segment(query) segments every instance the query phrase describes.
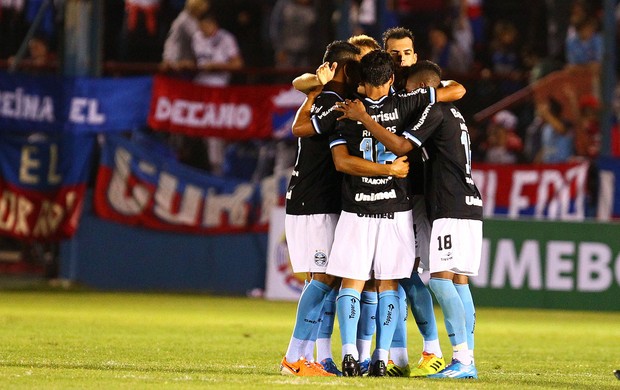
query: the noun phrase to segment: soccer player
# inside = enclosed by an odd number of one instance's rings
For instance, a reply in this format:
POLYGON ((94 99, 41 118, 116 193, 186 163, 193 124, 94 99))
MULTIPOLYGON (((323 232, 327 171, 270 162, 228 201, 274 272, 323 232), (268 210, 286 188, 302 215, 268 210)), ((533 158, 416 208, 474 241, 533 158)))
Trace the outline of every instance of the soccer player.
MULTIPOLYGON (((325 74, 333 73, 333 79, 326 84, 322 92, 312 92, 298 111, 293 126, 293 134, 299 137, 297 158, 286 196, 286 210, 285 229, 293 271, 311 273, 311 279, 304 289, 299 300, 295 326, 286 354, 281 363, 281 373, 299 376, 329 376, 339 374, 333 360, 319 364, 313 361, 313 353, 324 301, 339 280, 324 272, 329 261, 335 226, 341 210, 341 174, 337 172, 330 154, 328 137, 336 128, 336 120, 341 114, 333 109, 335 102, 340 101, 349 93, 348 86, 357 84, 348 80, 348 74, 359 59, 359 49, 352 44, 342 41, 335 41, 327 47, 323 64, 317 72, 318 78, 325 81, 325 74)), ((405 177, 409 168, 405 157, 390 166, 372 163, 358 158, 357 165, 364 175, 393 175, 405 177)))
MULTIPOLYGON (((401 304, 405 309, 395 333, 393 342, 390 352, 390 361, 388 365, 388 376, 407 376, 420 377, 436 373, 445 367, 445 361, 440 347, 432 297, 428 289, 420 278, 418 271, 419 266, 428 271, 428 243, 430 236, 430 223, 427 216, 424 195, 424 164, 422 160, 422 148, 412 151, 409 156, 410 168, 409 180, 413 194, 412 198, 416 252, 416 263, 411 277, 400 281, 399 291, 401 296, 401 304), (410 303, 413 315, 424 342, 422 355, 416 367, 410 370, 408 361, 406 320, 407 310, 405 296, 410 303)), ((395 27, 385 31, 382 38, 384 48, 392 57, 396 66, 396 88, 411 91, 418 87, 414 85, 407 86, 407 69, 417 62, 417 54, 414 48, 414 37, 411 31, 402 27, 395 27)), ((454 81, 448 81, 447 84, 462 87, 454 81)))
MULTIPOLYGON (((363 176, 349 160, 355 156, 387 165, 397 157, 380 143, 356 121, 347 121, 339 126, 339 132, 330 141, 336 169, 344 173, 342 211, 336 230, 330 261, 326 273, 343 278, 337 302, 337 310, 343 346, 343 376, 360 376, 359 355, 355 342, 359 318, 361 293, 365 283, 374 275, 379 294, 377 312, 378 325, 375 350, 368 375, 385 376, 388 353, 399 315, 398 280, 410 276, 415 262, 413 223, 407 181, 393 177, 383 178, 363 176)), ((388 52, 376 50, 361 58, 362 85, 367 96, 364 100, 364 106, 381 124, 397 132, 403 130, 423 107, 435 100, 435 88, 404 94, 389 94, 394 80, 394 64, 388 52)))
MULTIPOLYGON (((362 374, 366 374, 370 363, 372 339, 376 329, 376 309, 378 300, 374 280, 370 280, 366 284, 361 295, 361 315, 358 323, 357 344, 362 374)), ((335 308, 335 301, 338 291, 336 289, 326 297, 323 308, 323 313, 316 342, 317 348, 317 361, 326 362, 325 367, 331 367, 333 360, 331 352, 331 336, 333 329, 333 324, 335 308)), ((324 68, 320 76, 316 74, 304 74, 293 80, 293 87, 307 94, 314 88, 321 86, 333 76, 333 68, 330 76, 329 69, 324 68)), ((360 58, 371 51, 380 49, 378 42, 372 37, 363 34, 350 37, 347 41, 360 49, 360 58)))
MULTIPOLYGON (((471 158, 469 134, 463 116, 454 105, 446 103, 430 104, 424 111, 415 125, 400 136, 393 134, 364 111, 362 103, 358 101, 344 105, 344 117, 359 121, 381 142, 397 155, 404 155, 416 147, 427 146, 431 174, 428 181, 427 198, 430 208, 430 218, 432 222, 429 260, 431 276, 430 285, 444 313, 446 327, 453 349, 452 362, 438 373, 427 375, 431 378, 478 378, 473 358, 475 317, 475 311, 467 277, 477 275, 480 263, 482 244, 482 199, 471 175, 471 158)), ((437 65, 427 60, 412 67, 409 82, 425 87, 440 85, 441 71, 437 65)))

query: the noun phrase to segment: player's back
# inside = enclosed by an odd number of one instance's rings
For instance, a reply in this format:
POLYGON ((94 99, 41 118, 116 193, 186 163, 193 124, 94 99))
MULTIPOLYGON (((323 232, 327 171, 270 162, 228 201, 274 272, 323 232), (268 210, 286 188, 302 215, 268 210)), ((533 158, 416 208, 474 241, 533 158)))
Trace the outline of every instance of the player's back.
POLYGON ((341 192, 342 174, 336 171, 329 146, 329 138, 335 131, 337 122, 336 118, 341 115, 333 109, 335 102, 345 100, 335 92, 327 91, 318 95, 311 109, 311 115, 313 126, 318 133, 314 136, 298 138, 298 147, 294 170, 286 193, 286 214, 301 215, 332 213, 341 213, 341 192))
POLYGON ((442 119, 438 124, 432 136, 424 144, 429 156, 430 171, 427 180, 427 197, 430 207, 430 219, 447 218, 482 219, 482 202, 480 193, 473 180, 471 173, 471 154, 469 132, 463 116, 457 108, 451 103, 436 103, 432 110, 440 110, 442 119))

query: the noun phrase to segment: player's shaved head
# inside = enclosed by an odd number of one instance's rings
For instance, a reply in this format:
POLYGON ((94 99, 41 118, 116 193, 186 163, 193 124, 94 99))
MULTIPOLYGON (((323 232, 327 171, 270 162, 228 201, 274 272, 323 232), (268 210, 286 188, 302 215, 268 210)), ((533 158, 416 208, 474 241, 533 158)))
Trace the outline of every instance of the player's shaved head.
POLYGON ((341 69, 346 65, 352 62, 358 62, 360 54, 360 49, 356 46, 346 41, 342 40, 338 40, 330 43, 327 47, 323 58, 323 62, 329 62, 331 65, 334 61, 338 63, 337 71, 341 69))
POLYGON ((374 50, 365 55, 360 61, 361 69, 361 81, 370 84, 371 86, 378 87, 386 83, 390 80, 394 73, 395 66, 389 53, 381 50, 374 50))
POLYGON ((424 60, 412 65, 407 72, 407 90, 410 90, 426 86, 435 87, 435 88, 439 86, 441 82, 441 68, 436 63, 426 60, 424 60))

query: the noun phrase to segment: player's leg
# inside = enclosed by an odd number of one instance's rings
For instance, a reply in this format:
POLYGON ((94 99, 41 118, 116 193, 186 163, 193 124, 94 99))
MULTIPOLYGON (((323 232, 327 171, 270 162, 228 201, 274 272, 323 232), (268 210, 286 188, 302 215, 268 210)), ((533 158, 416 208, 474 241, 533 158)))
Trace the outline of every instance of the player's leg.
POLYGON ((361 306, 360 319, 358 323, 357 338, 356 342, 359 355, 360 368, 362 375, 367 374, 371 359, 372 340, 375 334, 377 321, 376 317, 378 298, 374 279, 370 279, 365 285, 361 295, 361 306))
POLYGON ((399 283, 398 289, 399 303, 399 317, 390 348, 389 355, 390 356, 387 367, 387 372, 388 376, 409 376, 410 372, 407 345, 407 334, 408 306, 406 293, 401 284, 399 283))
POLYGON ((465 308, 453 280, 456 273, 473 275, 477 273, 480 261, 471 261, 471 246, 478 243, 472 243, 469 229, 477 230, 477 224, 469 224, 468 220, 446 218, 434 221, 431 234, 430 255, 431 280, 429 284, 443 311, 445 323, 453 349, 452 361, 445 369, 436 374, 429 375, 430 378, 477 378, 477 371, 471 357, 468 346, 465 308))
POLYGON ((413 270, 415 259, 415 242, 411 210, 404 212, 395 212, 392 217, 378 219, 379 227, 376 237, 377 245, 375 249, 375 255, 373 267, 379 295, 377 313, 378 322, 375 353, 373 353, 371 369, 368 375, 386 375, 386 371, 389 352, 397 325, 400 320, 400 302, 398 294, 398 280, 410 276, 413 270))
MULTIPOLYGON (((325 297, 333 289, 327 279, 320 280, 313 278, 305 287, 299 298, 294 328, 286 353, 281 363, 281 373, 286 375, 307 376, 332 376, 319 365, 313 363, 313 353, 319 321, 325 297)), ((324 214, 320 215, 296 216, 286 215, 285 228, 293 272, 301 272, 324 273, 327 265, 326 259, 333 241, 333 233, 337 219, 337 215, 324 214), (306 238, 312 233, 313 241, 311 245, 306 238)))
POLYGON ((336 301, 339 289, 336 287, 331 290, 326 296, 324 301, 320 323, 318 327, 318 333, 316 341, 317 351, 317 361, 320 362, 324 369, 328 372, 336 374, 338 376, 342 375, 333 359, 332 350, 331 338, 335 321, 336 301))
POLYGON ((343 362, 342 371, 344 376, 356 376, 360 375, 358 359, 359 355, 356 344, 357 336, 357 329, 360 317, 361 306, 360 308, 361 293, 367 280, 371 277, 373 255, 375 251, 375 242, 373 232, 377 223, 374 219, 361 217, 356 214, 343 211, 335 231, 335 237, 330 259, 327 268, 327 273, 342 278, 342 285, 336 303, 336 310, 341 334, 343 362))
POLYGON ((394 280, 377 280, 378 297, 377 314, 377 325, 376 346, 371 359, 371 365, 369 371, 369 375, 374 376, 383 376, 387 375, 387 367, 389 355, 389 351, 397 325, 400 320, 400 303, 398 293, 398 282, 394 280))
POLYGON ((429 271, 429 245, 431 230, 431 224, 427 216, 425 199, 423 195, 413 195, 413 212, 416 252, 416 262, 411 277, 402 280, 401 284, 407 293, 407 297, 411 305, 412 314, 423 340, 423 351, 416 365, 410 372, 411 377, 423 377, 437 372, 445 368, 445 364, 438 337, 438 333, 432 297, 429 289, 420 278, 419 269, 429 271))
POLYGON ((465 312, 466 325, 468 349, 473 361, 474 357, 474 342, 475 320, 475 308, 472 295, 468 283, 468 277, 464 275, 460 275, 456 274, 453 280, 455 284, 457 292, 459 295, 463 304, 465 312))
POLYGON ((415 377, 421 377, 435 373, 445 368, 445 363, 439 341, 436 321, 431 293, 428 288, 421 279, 416 270, 410 278, 402 280, 401 284, 407 293, 414 319, 423 339, 423 348, 422 355, 419 360, 416 367, 411 370, 410 376, 415 377))
POLYGON ((357 376, 361 375, 358 362, 359 356, 356 343, 358 322, 360 317, 360 306, 361 292, 363 289, 364 281, 343 278, 341 288, 336 303, 336 309, 340 330, 342 345, 342 355, 343 359, 342 368, 342 372, 344 376, 357 376))

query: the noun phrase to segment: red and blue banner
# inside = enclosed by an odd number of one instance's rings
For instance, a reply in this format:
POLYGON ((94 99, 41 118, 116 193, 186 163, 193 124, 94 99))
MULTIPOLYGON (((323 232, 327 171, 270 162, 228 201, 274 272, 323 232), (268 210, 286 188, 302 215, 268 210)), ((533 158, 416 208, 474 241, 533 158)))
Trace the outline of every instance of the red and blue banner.
POLYGON ((47 132, 67 131, 76 133, 85 132, 115 132, 144 127, 148 113, 152 86, 152 77, 120 78, 63 78, 51 76, 33 76, 0 72, 0 131, 47 132))
POLYGON ((181 133, 194 136, 214 136, 234 140, 281 138, 290 136, 292 120, 297 109, 304 101, 306 96, 287 85, 273 86, 262 86, 258 85, 248 86, 215 87, 200 86, 190 82, 156 75, 153 82, 153 92, 148 122, 150 127, 157 130, 181 133))
POLYGON ((484 217, 504 216, 513 219, 524 217, 532 217, 538 219, 573 221, 585 220, 586 183, 589 165, 587 162, 535 165, 508 165, 474 164, 472 175, 483 197, 484 217))
POLYGON ((53 241, 71 237, 76 230, 81 213, 88 178, 92 168, 92 160, 95 135, 35 133, 28 135, 14 133, 0 132, 0 234, 26 240, 41 241, 53 241))
POLYGON ((280 200, 274 193, 281 187, 277 184, 285 179, 269 178, 258 184, 213 176, 199 170, 183 165, 168 157, 154 154, 138 144, 117 136, 108 136, 102 151, 102 155, 95 192, 95 211, 100 217, 121 223, 159 230, 189 233, 230 233, 260 231, 266 231, 270 209, 280 200))

